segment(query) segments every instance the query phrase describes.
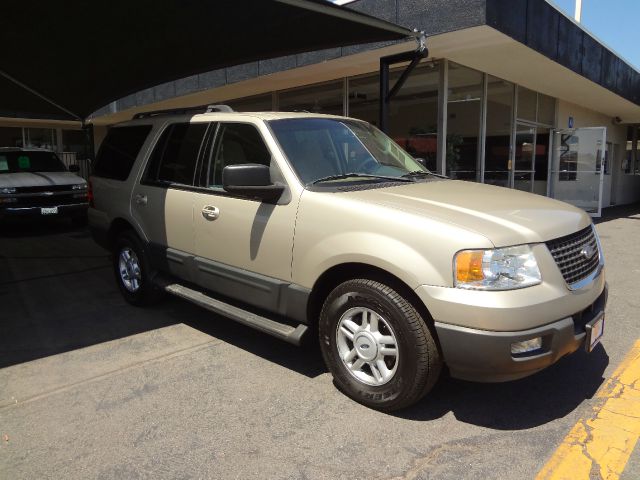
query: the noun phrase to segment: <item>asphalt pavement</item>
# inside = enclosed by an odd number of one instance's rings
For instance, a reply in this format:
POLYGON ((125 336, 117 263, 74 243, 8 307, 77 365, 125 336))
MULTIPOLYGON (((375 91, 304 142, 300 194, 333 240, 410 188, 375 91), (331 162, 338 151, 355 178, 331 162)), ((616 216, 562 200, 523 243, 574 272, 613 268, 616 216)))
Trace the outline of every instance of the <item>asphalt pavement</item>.
MULTIPOLYGON (((579 419, 589 415, 597 401, 594 395, 640 337, 640 247, 640 205, 605 210, 607 216, 597 223, 605 254, 610 291, 604 341, 590 354, 580 351, 537 375, 511 383, 480 384, 443 378, 429 396, 412 408, 393 414, 379 413, 353 402, 336 390, 316 347, 297 348, 171 297, 153 308, 141 309, 128 305, 117 290, 107 252, 93 243, 87 231, 62 222, 0 224, 0 478, 13 480, 42 478, 89 479, 203 478, 228 479, 461 479, 472 478, 533 479, 579 419)), ((632 480, 640 463, 640 452, 637 447, 623 475, 632 480)))

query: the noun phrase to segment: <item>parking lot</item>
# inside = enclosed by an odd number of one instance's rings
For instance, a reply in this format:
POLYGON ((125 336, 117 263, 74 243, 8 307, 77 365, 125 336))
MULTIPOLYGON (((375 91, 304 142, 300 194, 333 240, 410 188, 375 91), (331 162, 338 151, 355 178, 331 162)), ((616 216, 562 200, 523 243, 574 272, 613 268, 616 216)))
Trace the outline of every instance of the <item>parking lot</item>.
MULTIPOLYGON (((107 252, 94 244, 87 230, 62 222, 1 225, 0 238, 0 477, 13 480, 39 478, 100 478, 379 479, 473 478, 534 479, 579 419, 591 418, 604 399, 595 395, 640 338, 639 250, 640 205, 611 209, 597 225, 605 253, 610 291, 604 340, 591 355, 581 351, 560 361, 557 365, 527 379, 503 384, 479 384, 443 378, 429 397, 416 406, 394 414, 379 413, 354 403, 335 389, 316 347, 295 347, 170 297, 152 309, 139 309, 126 304, 116 287, 107 252)), ((622 479, 640 478, 640 446, 636 446, 622 473, 622 479)), ((631 421, 638 423, 639 411, 628 413, 631 421)), ((600 469, 592 467, 592 478, 599 478, 600 469)))

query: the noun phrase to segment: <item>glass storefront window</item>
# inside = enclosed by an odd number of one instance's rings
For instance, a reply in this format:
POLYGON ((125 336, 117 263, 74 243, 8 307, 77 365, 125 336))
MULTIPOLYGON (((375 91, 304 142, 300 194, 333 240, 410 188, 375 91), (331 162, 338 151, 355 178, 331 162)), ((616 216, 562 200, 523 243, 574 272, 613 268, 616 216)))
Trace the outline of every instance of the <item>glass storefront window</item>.
POLYGON ((279 111, 305 111, 313 113, 340 115, 344 114, 343 100, 344 98, 344 81, 339 81, 279 92, 278 97, 278 106, 279 111))
POLYGON ((542 195, 546 195, 547 188, 549 157, 549 146, 551 129, 543 127, 537 127, 536 132, 536 143, 534 165, 535 170, 534 175, 534 185, 533 192, 542 195))
MULTIPOLYGON (((389 135, 402 147, 415 158, 423 158, 428 169, 433 171, 437 170, 438 98, 439 80, 440 74, 439 65, 434 63, 428 63, 415 69, 397 94, 392 100, 389 107, 389 135)), ((404 69, 399 69, 390 74, 390 89, 397 81, 404 69)))
POLYGON ((271 93, 226 101, 224 103, 230 106, 234 111, 241 112, 255 112, 272 111, 273 109, 272 94, 271 93))
POLYGON ((537 98, 537 93, 519 85, 518 90, 517 117, 516 118, 533 122, 536 122, 537 98))
POLYGON ((524 125, 516 124, 515 149, 514 176, 514 188, 519 190, 532 191, 534 167, 536 128, 524 125))
POLYGON ((0 147, 23 147, 23 137, 22 128, 18 127, 0 127, 0 147))
POLYGON ((56 131, 55 129, 41 128, 25 128, 25 139, 27 147, 40 148, 57 151, 57 142, 56 131))
POLYGON ((447 175, 455 179, 478 180, 479 175, 477 169, 483 82, 483 73, 455 64, 449 63, 447 118, 447 136, 446 169, 447 175))
POLYGON ((485 183, 507 187, 509 183, 509 165, 512 124, 514 85, 509 82, 488 75, 487 94, 486 133, 485 150, 485 166, 484 179, 485 183))
POLYGON ((379 122, 379 91, 380 87, 379 82, 379 75, 367 75, 369 76, 350 79, 348 85, 348 98, 349 104, 348 115, 353 118, 361 119, 377 126, 379 122))
POLYGON ((555 125, 555 98, 539 93, 538 96, 538 117, 537 121, 542 124, 549 125, 555 125))
MULTIPOLYGON (((428 168, 435 171, 437 167, 437 123, 439 76, 439 63, 429 62, 416 67, 389 105, 389 135, 412 156, 424 159, 428 168)), ((377 126, 379 122, 379 74, 349 79, 349 116, 364 120, 377 126)), ((401 75, 405 66, 390 72, 389 80, 390 88, 394 86, 401 75)))

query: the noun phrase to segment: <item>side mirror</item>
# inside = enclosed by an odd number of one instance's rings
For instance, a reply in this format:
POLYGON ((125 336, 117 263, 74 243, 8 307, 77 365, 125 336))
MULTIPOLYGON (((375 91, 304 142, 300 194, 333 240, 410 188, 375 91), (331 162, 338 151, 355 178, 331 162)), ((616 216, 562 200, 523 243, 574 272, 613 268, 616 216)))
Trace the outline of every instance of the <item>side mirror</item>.
POLYGON ((72 164, 74 165, 69 165, 68 168, 69 172, 76 173, 77 173, 80 171, 80 167, 76 164, 72 164))
POLYGON ((280 197, 284 190, 284 186, 273 184, 271 180, 269 167, 261 164, 240 164, 226 166, 223 170, 222 175, 223 189, 228 192, 239 196, 264 200, 274 200, 280 197))

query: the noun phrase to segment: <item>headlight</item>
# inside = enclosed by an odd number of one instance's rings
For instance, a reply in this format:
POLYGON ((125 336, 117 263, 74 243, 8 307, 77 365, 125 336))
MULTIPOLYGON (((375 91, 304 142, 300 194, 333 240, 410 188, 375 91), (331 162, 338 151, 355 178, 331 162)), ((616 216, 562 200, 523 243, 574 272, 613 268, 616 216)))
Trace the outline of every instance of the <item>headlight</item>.
POLYGON ((528 245, 517 246, 490 250, 468 250, 457 252, 454 261, 454 285, 459 288, 483 290, 507 290, 527 287, 541 283, 541 276, 536 259, 531 249, 528 245))
POLYGON ((0 194, 11 194, 16 193, 16 188, 10 187, 6 187, 4 188, 0 188, 0 194))
POLYGON ((86 190, 87 188, 87 184, 75 184, 77 185, 72 185, 72 190, 86 190))

